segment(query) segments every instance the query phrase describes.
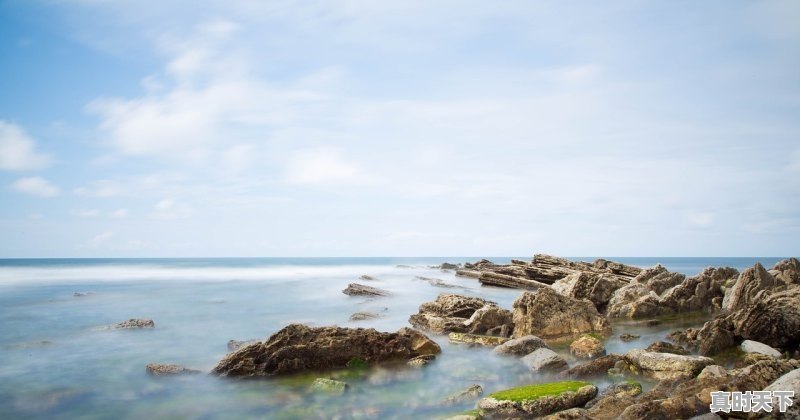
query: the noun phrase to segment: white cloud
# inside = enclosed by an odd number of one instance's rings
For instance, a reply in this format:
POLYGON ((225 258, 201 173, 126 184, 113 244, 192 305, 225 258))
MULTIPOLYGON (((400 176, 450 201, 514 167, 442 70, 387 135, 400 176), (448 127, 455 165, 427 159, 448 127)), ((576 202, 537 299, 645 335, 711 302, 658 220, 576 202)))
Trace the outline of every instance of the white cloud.
POLYGON ((101 198, 117 196, 122 193, 122 187, 116 182, 108 180, 97 180, 86 186, 76 188, 74 191, 75 194, 80 196, 95 197, 99 197, 101 198))
POLYGON ((110 216, 114 218, 123 218, 127 217, 128 213, 128 210, 124 208, 120 208, 110 213, 110 216))
POLYGON ((174 200, 169 198, 167 198, 159 201, 154 207, 156 211, 167 211, 173 208, 174 206, 174 200))
POLYGON ((59 195, 59 188, 42 177, 28 177, 19 179, 12 184, 11 187, 19 192, 41 197, 53 197, 59 195))
POLYGON ((14 124, 0 120, 0 169, 5 170, 11 170, 15 171, 40 169, 48 166, 50 162, 49 157, 36 151, 36 146, 35 141, 28 136, 22 128, 14 124))
POLYGON ((372 181, 356 166, 346 161, 339 150, 331 148, 319 148, 315 149, 307 149, 298 151, 288 160, 285 175, 287 182, 298 185, 338 185, 367 184, 372 181))

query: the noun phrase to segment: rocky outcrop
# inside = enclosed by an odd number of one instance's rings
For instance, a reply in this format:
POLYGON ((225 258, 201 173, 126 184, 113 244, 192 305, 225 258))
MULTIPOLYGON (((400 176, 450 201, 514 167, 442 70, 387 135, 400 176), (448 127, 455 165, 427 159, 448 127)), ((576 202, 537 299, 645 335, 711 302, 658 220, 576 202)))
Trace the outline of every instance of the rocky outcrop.
POLYGON ((644 270, 628 285, 618 289, 608 303, 608 316, 620 318, 639 318, 700 311, 715 312, 720 311, 725 291, 725 283, 736 276, 738 272, 732 268, 708 268, 696 276, 688 278, 682 274, 670 272, 661 265, 644 270))
POLYGON ((595 337, 588 335, 584 335, 571 343, 569 348, 572 355, 579 359, 592 359, 604 355, 606 351, 602 341, 595 337))
POLYGON ((779 283, 773 276, 768 273, 760 263, 756 263, 753 268, 749 268, 742 272, 730 291, 726 294, 722 305, 725 310, 730 313, 743 309, 751 303, 756 301, 756 294, 761 291, 765 290, 769 290, 779 285, 779 283))
POLYGON ((551 287, 560 294, 566 296, 576 299, 587 299, 591 301, 600 312, 604 311, 616 290, 627 285, 628 281, 623 280, 616 276, 612 275, 587 272, 577 272, 555 282, 551 287))
POLYGON ((391 293, 385 290, 370 286, 355 283, 351 283, 341 292, 350 296, 361 296, 374 297, 389 296, 391 293))
POLYGON ((791 258, 789 259, 783 260, 777 263, 769 272, 773 277, 787 285, 800 285, 800 261, 796 258, 791 258))
POLYGON ((553 351, 547 348, 540 348, 522 358, 522 362, 534 372, 555 372, 566 369, 568 366, 566 361, 559 355, 553 351))
POLYGON ((441 334, 453 332, 502 336, 510 336, 513 329, 512 315, 510 311, 500 308, 496 303, 475 297, 470 297, 452 294, 440 294, 435 301, 423 303, 420 307, 418 313, 411 316, 408 321, 416 328, 441 334))
POLYGON ((751 303, 733 315, 733 325, 737 335, 745 339, 758 341, 777 348, 794 349, 800 344, 800 286, 792 286, 785 290, 775 292, 768 290, 761 291, 754 297, 751 303))
POLYGON ((776 358, 781 358, 782 356, 781 352, 763 343, 755 341, 750 340, 746 340, 741 343, 740 347, 743 352, 748 353, 756 353, 765 355, 776 358))
POLYGON ((433 362, 436 358, 436 356, 432 354, 427 354, 425 355, 418 356, 409 360, 406 364, 412 367, 419 367, 426 366, 433 362))
POLYGON ((624 355, 625 361, 634 367, 639 373, 658 379, 670 379, 680 377, 695 376, 706 366, 714 364, 714 360, 710 358, 701 356, 694 356, 678 355, 670 353, 661 353, 649 352, 635 348, 624 355))
POLYGON ((155 326, 154 321, 150 319, 130 319, 114 325, 110 328, 115 329, 131 329, 154 328, 155 326))
POLYGON ((201 373, 201 371, 184 367, 179 365, 171 364, 153 364, 155 363, 146 365, 146 372, 153 376, 172 376, 201 373))
POLYGON ((596 331, 608 331, 610 327, 605 317, 599 314, 594 305, 589 300, 579 300, 560 295, 550 288, 543 288, 533 292, 524 292, 513 302, 514 337, 521 337, 527 335, 533 335, 547 339, 579 334, 596 331))
POLYGON ((494 348, 494 352, 498 354, 518 356, 524 356, 533 352, 541 348, 549 348, 545 341, 538 337, 532 335, 528 335, 518 338, 512 339, 494 348))
POLYGON ((623 356, 616 354, 610 354, 571 368, 558 374, 558 377, 568 379, 580 379, 596 377, 604 377, 608 374, 608 370, 614 368, 617 363, 624 360, 623 356))
POLYGON ((544 416, 572 408, 582 406, 596 396, 598 390, 594 385, 583 382, 568 381, 568 382, 525 386, 495 393, 479 401, 478 406, 489 418, 532 418, 544 416))
POLYGON ((379 332, 374 329, 327 327, 312 328, 301 324, 291 324, 276 333, 264 342, 249 345, 229 354, 219 362, 212 372, 219 376, 242 377, 269 376, 296 373, 306 371, 318 371, 345 367, 353 360, 359 360, 371 365, 387 362, 406 361, 414 357, 427 354, 437 354, 442 351, 437 344, 419 332, 408 328, 403 328, 394 333, 379 332))

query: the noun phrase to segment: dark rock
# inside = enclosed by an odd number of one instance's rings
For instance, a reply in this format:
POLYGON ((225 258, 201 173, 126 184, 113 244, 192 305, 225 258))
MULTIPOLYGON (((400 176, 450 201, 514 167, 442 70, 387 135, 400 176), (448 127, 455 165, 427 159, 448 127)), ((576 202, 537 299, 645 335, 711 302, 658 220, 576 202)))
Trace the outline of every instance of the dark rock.
POLYGON ((382 296, 387 296, 391 294, 391 293, 385 290, 370 286, 354 283, 350 283, 347 288, 342 291, 344 294, 352 296, 367 296, 371 297, 382 296))
POLYGON ((527 335, 533 335, 545 338, 554 338, 596 331, 608 331, 610 327, 605 317, 600 315, 593 304, 587 300, 578 300, 560 295, 550 288, 543 288, 533 292, 524 292, 513 302, 514 337, 521 337, 527 335))
POLYGON ((121 322, 111 327, 114 329, 131 329, 154 328, 155 326, 154 321, 150 319, 129 319, 129 320, 121 322))
POLYGON ((380 363, 405 361, 417 356, 429 354, 437 354, 442 351, 437 344, 421 333, 408 328, 402 328, 395 333, 379 332, 374 329, 358 329, 334 327, 311 328, 300 324, 292 324, 275 333, 266 342, 249 345, 227 355, 211 372, 220 376, 245 377, 281 375, 309 371, 318 371, 345 367, 353 360, 361 360, 371 365, 380 363))
POLYGON ((758 341, 776 348, 796 348, 800 342, 800 286, 792 286, 785 290, 774 292, 767 290, 759 292, 747 306, 733 315, 733 324, 737 335, 745 339, 758 341))
POLYGON ((624 333, 619 336, 620 340, 627 342, 633 341, 639 339, 640 337, 639 335, 635 335, 627 333, 624 333))
POLYGON ((460 268, 460 265, 458 264, 454 264, 446 262, 443 262, 439 267, 440 269, 447 270, 455 270, 460 268))

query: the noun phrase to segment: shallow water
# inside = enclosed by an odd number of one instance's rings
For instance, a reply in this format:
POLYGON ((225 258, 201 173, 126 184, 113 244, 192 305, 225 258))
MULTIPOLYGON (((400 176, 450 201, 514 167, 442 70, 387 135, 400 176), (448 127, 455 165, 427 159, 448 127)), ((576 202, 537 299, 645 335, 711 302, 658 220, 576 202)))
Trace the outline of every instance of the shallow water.
MULTIPOLYGON (((0 407, 0 418, 143 418, 147 417, 202 418, 260 417, 277 418, 434 418, 473 408, 474 401, 448 407, 441 405, 442 399, 473 384, 481 384, 487 393, 512 386, 547 380, 529 372, 517 359, 494 356, 488 349, 449 344, 444 336, 432 336, 442 347, 443 353, 433 364, 421 369, 393 367, 334 373, 345 376, 351 388, 344 396, 310 395, 306 390, 315 375, 269 380, 236 381, 201 375, 172 378, 153 378, 144 373, 146 363, 175 363, 208 372, 227 352, 227 340, 264 339, 287 324, 297 322, 313 325, 337 325, 393 331, 408 325, 408 318, 425 301, 433 300, 439 293, 448 292, 484 297, 508 308, 521 291, 480 286, 478 281, 427 267, 444 261, 461 262, 475 259, 447 258, 235 259, 122 260, 0 260, 0 407), (345 296, 340 291, 353 281, 391 290, 391 297, 372 299, 345 296), (135 317, 155 319, 155 330, 109 330, 102 327, 135 317), (348 316, 361 310, 381 313, 380 319, 349 323, 348 316), (414 276, 436 277, 464 289, 448 289, 434 286, 414 276), (375 277, 375 281, 358 280, 363 273, 375 277), (91 292, 88 296, 74 297, 74 292, 91 292)), ((703 317, 676 318, 653 328, 615 323, 613 336, 605 343, 609 352, 620 353, 662 339, 671 330, 702 324, 703 317), (616 337, 624 331, 642 337, 627 344, 616 337)), ((673 270, 693 275, 708 265, 727 265, 742 269, 758 261, 771 267, 779 258, 698 259, 613 258, 618 261, 645 267, 659 262, 673 270)), ((493 258, 497 262, 507 262, 510 258, 493 258)))

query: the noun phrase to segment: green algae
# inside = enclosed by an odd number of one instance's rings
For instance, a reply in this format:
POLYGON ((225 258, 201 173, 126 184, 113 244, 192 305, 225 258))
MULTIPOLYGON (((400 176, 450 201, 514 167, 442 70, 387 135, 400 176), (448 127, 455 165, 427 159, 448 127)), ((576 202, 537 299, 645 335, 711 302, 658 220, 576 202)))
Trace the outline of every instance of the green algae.
POLYGON ((541 397, 550 396, 556 396, 568 391, 576 391, 581 388, 593 384, 583 381, 563 381, 559 382, 554 382, 543 384, 536 384, 523 386, 500 391, 489 395, 489 397, 499 400, 513 401, 517 402, 535 400, 541 397))

